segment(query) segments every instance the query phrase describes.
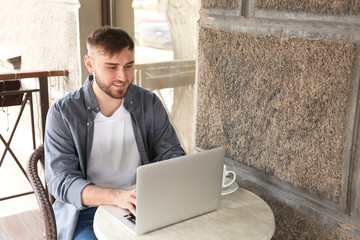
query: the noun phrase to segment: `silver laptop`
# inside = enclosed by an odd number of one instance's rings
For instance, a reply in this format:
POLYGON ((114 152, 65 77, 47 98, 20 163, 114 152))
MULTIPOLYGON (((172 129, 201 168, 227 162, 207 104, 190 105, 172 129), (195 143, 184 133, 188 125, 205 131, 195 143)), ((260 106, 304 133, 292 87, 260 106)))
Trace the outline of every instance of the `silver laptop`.
POLYGON ((136 234, 141 234, 173 224, 214 210, 218 209, 220 203, 222 179, 225 151, 223 147, 217 148, 196 153, 189 155, 141 166, 137 170, 137 181, 136 185, 137 193, 136 218, 128 211, 115 206, 104 206, 104 209, 131 231, 136 234))

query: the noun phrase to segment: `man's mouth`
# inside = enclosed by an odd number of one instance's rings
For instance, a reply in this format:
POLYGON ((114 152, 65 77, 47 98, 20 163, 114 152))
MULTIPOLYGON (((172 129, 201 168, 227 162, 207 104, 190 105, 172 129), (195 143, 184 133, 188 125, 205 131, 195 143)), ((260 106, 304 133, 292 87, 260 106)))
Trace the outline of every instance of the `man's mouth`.
POLYGON ((113 85, 120 87, 125 85, 125 82, 121 82, 123 83, 113 83, 113 85))

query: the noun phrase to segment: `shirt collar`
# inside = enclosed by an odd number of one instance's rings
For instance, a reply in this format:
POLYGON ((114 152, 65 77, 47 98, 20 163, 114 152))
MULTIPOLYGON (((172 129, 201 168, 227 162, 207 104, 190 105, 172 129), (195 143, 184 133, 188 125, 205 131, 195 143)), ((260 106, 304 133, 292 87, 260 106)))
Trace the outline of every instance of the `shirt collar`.
POLYGON ((89 75, 86 80, 83 87, 84 91, 84 94, 85 102, 87 110, 91 110, 100 111, 98 103, 95 95, 93 91, 92 86, 93 75, 89 75))
POLYGON ((126 110, 127 110, 131 112, 135 108, 135 104, 137 102, 133 99, 136 99, 135 95, 134 97, 135 91, 135 87, 132 83, 129 88, 125 98, 123 100, 123 104, 126 110))

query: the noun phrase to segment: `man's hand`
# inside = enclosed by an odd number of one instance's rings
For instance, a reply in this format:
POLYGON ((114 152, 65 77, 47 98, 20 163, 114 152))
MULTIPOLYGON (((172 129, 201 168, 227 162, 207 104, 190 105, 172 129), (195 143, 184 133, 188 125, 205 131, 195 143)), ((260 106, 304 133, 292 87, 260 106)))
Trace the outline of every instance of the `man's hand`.
POLYGON ((111 188, 105 188, 93 185, 87 185, 83 190, 81 194, 82 196, 82 204, 85 206, 111 205, 115 205, 124 209, 127 209, 136 216, 136 190, 123 190, 111 188))
POLYGON ((136 189, 128 191, 122 190, 117 191, 118 197, 115 197, 115 204, 113 205, 116 205, 124 209, 127 209, 136 216, 136 189))

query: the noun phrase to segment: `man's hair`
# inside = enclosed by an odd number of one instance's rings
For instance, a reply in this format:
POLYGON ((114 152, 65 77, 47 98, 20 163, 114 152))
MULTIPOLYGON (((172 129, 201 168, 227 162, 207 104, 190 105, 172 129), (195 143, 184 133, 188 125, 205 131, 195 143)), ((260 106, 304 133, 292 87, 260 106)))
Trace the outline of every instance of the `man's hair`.
POLYGON ((134 48, 134 43, 132 39, 127 32, 117 27, 104 26, 97 29, 90 34, 87 39, 87 43, 88 55, 92 55, 92 50, 95 48, 103 54, 107 54, 112 56, 117 53, 126 48, 132 51, 134 48))

